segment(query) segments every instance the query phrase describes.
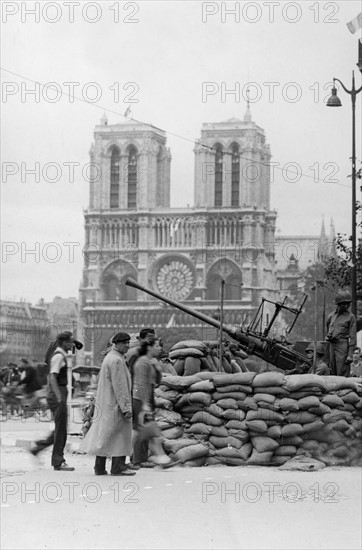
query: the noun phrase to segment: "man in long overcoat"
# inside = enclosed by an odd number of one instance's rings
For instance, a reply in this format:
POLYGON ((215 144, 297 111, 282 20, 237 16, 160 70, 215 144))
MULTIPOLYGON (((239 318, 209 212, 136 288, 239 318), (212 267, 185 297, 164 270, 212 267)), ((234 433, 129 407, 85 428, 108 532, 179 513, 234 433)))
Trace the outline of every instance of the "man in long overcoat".
POLYGON ((132 455, 132 403, 131 380, 130 374, 126 364, 125 355, 129 348, 130 335, 119 331, 113 338, 113 343, 111 351, 104 358, 100 372, 99 377, 95 411, 92 424, 82 446, 83 450, 90 454, 96 455, 95 468, 95 475, 106 475, 106 457, 112 457, 111 475, 119 475, 130 476, 136 473, 127 469, 125 462, 126 456, 132 455))

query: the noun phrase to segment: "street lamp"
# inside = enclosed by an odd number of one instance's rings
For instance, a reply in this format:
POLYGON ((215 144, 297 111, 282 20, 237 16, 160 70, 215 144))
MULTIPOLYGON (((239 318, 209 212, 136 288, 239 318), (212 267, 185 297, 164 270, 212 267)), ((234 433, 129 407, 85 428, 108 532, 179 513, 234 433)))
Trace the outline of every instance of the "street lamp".
POLYGON ((337 90, 335 86, 336 81, 341 85, 345 92, 351 95, 352 107, 352 278, 351 282, 352 292, 352 312, 356 317, 357 311, 357 273, 356 250, 356 163, 355 140, 355 110, 356 96, 362 90, 362 86, 356 90, 355 85, 354 71, 352 71, 352 87, 349 91, 338 78, 333 78, 334 85, 332 89, 332 94, 327 102, 327 106, 332 107, 338 107, 342 106, 341 101, 337 95, 337 90))

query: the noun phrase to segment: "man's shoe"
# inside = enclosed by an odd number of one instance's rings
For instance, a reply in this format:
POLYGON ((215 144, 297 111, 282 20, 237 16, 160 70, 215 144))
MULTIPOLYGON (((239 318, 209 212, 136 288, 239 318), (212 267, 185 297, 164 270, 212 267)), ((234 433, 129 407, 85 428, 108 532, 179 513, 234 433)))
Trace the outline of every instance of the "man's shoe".
POLYGON ((137 473, 135 471, 131 471, 127 469, 126 469, 119 472, 113 473, 110 474, 113 476, 133 476, 137 473))
POLYGON ((105 470, 100 472, 95 471, 95 475, 108 475, 108 472, 105 470))
POLYGON ((64 462, 59 466, 55 466, 54 469, 54 470, 59 471, 73 471, 76 469, 66 464, 68 463, 64 462))
POLYGON ((130 463, 126 465, 128 470, 131 470, 136 471, 140 469, 140 465, 136 464, 134 464, 130 463))

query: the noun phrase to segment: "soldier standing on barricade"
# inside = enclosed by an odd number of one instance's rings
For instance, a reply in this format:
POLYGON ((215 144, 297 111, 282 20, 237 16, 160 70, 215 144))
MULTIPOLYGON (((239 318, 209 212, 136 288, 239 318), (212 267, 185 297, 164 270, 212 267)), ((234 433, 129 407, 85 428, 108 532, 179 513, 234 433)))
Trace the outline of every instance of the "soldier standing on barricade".
POLYGON ((350 372, 350 364, 352 361, 353 352, 356 346, 356 317, 348 310, 352 300, 349 292, 340 292, 335 297, 336 310, 328 315, 326 323, 327 334, 326 339, 329 343, 330 364, 333 375, 349 377, 350 372))

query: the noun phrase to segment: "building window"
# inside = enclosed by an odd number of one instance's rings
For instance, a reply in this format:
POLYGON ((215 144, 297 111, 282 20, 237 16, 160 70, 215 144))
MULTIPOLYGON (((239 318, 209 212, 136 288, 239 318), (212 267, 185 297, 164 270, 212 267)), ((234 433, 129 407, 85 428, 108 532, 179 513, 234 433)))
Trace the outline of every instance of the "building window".
POLYGON ((120 153, 118 148, 113 148, 111 156, 110 182, 110 208, 119 208, 119 186, 120 164, 120 153))
POLYGON ((237 144, 233 144, 232 149, 232 170, 231 193, 231 207, 239 207, 239 195, 240 173, 240 164, 239 147, 237 144))
POLYGON ((129 150, 128 161, 128 208, 133 209, 137 208, 137 150, 132 146, 129 150))
POLYGON ((218 143, 215 148, 216 148, 215 161, 215 197, 214 195, 215 203, 215 207, 222 207, 222 197, 223 175, 223 157, 222 146, 218 143))

